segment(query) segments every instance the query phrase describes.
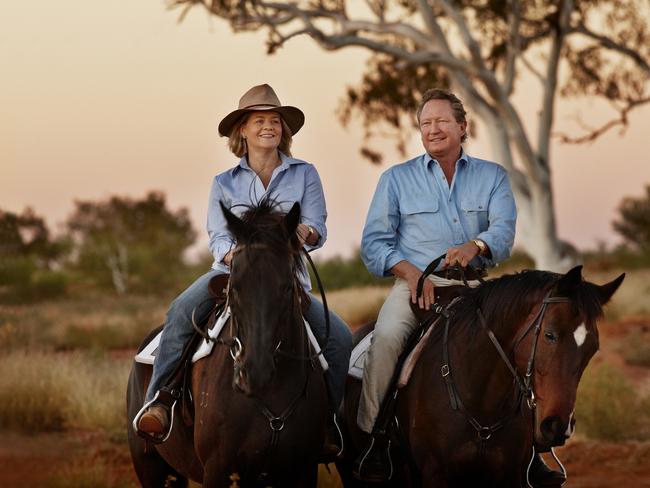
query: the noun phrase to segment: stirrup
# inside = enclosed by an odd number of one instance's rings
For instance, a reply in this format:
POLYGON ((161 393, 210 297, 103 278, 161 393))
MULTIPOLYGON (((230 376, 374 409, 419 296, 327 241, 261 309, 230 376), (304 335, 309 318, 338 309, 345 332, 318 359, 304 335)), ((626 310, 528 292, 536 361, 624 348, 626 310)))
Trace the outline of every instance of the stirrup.
POLYGON ((144 413, 146 412, 147 408, 157 401, 160 393, 159 389, 154 396, 154 398, 148 402, 146 402, 136 415, 132 423, 133 430, 141 437, 147 441, 157 444, 164 443, 169 437, 173 429, 174 421, 174 412, 177 401, 176 399, 169 408, 170 412, 170 419, 168 431, 164 435, 158 436, 152 435, 142 431, 139 428, 139 422, 144 413))
MULTIPOLYGON (((527 488, 534 488, 531 482, 530 477, 530 470, 535 457, 537 453, 534 444, 532 447, 532 454, 528 463, 526 471, 526 484, 527 488)), ((566 469, 554 451, 552 446, 550 450, 553 458, 559 467, 561 472, 565 479, 566 480, 560 484, 564 485, 568 479, 567 473, 566 469)))

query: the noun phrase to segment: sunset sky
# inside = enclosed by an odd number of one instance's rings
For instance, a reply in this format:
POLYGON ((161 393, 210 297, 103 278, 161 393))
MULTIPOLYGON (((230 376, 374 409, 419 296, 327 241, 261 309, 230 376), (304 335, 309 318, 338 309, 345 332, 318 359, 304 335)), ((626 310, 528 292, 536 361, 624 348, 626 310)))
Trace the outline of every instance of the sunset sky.
MULTIPOLYGON (((18 212, 28 205, 45 217, 54 231, 72 211, 74 199, 100 200, 114 194, 140 197, 150 190, 161 190, 167 195, 171 208, 188 207, 196 228, 203 231, 211 177, 237 162, 215 130, 221 117, 236 108, 239 97, 248 87, 266 82, 273 86, 283 103, 300 107, 306 113, 306 124, 294 140, 293 155, 316 164, 323 180, 329 211, 328 225, 330 238, 320 256, 347 255, 358 245, 366 212, 380 172, 402 159, 387 142, 376 141, 375 148, 385 153, 385 164, 377 168, 359 157, 361 129, 358 122, 343 130, 334 114, 346 87, 358 81, 368 54, 360 49, 324 53, 308 39, 295 39, 275 56, 265 56, 264 34, 233 34, 227 24, 196 8, 183 23, 177 23, 179 11, 169 11, 162 0, 129 1, 63 0, 56 2, 38 1, 0 3, 0 209, 18 212)), ((650 181, 650 159, 648 148, 650 106, 632 113, 630 129, 622 135, 616 129, 589 146, 553 145, 552 160, 560 236, 583 248, 594 248, 599 240, 611 244, 619 242, 610 225, 622 197, 640 194, 650 181)), ((581 104, 559 102, 557 109, 557 129, 574 127, 578 110, 584 120, 593 122, 602 116, 606 107, 587 101, 581 104)), ((470 154, 491 159, 491 148, 481 137, 465 146, 470 154)), ((415 131, 409 145, 409 157, 423 152, 415 131)), ((521 104, 535 97, 535 87, 520 92, 521 104)), ((202 231, 199 248, 208 243, 202 231)), ((531 111, 528 122, 533 126, 535 114, 531 111)))

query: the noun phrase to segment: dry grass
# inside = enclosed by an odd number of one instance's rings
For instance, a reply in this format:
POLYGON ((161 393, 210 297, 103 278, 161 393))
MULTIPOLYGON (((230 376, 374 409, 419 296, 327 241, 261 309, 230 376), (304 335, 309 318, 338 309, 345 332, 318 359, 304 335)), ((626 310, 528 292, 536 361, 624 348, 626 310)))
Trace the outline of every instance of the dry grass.
POLYGON ((576 415, 580 432, 591 438, 612 441, 635 440, 650 440, 650 397, 640 395, 621 371, 606 363, 591 366, 586 370, 579 387, 576 408, 576 415))
POLYGON ((102 296, 94 296, 41 303, 36 305, 0 305, 0 349, 8 350, 24 347, 55 350, 88 349, 116 349, 137 347, 147 332, 163 322, 165 316, 168 300, 159 298, 135 296, 124 297, 102 296))
POLYGON ((391 288, 375 286, 370 287, 351 288, 342 290, 338 290, 327 294, 328 305, 342 317, 351 327, 355 327, 365 323, 376 319, 379 310, 391 288))
POLYGON ((28 432, 73 429, 96 429, 111 433, 118 437, 125 437, 124 400, 126 384, 131 360, 116 360, 106 356, 95 356, 77 353, 53 353, 16 351, 0 357, 0 369, 3 373, 0 377, 0 427, 28 432))

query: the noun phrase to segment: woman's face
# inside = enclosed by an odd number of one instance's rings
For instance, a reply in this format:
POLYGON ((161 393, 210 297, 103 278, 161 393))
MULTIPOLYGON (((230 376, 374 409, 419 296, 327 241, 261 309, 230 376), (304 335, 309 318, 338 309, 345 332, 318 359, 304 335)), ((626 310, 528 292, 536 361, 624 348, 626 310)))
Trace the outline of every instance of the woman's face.
POLYGON ((281 117, 278 113, 271 111, 256 111, 250 113, 246 121, 241 127, 241 134, 245 139, 248 146, 248 150, 262 150, 277 149, 281 141, 282 129, 281 117))

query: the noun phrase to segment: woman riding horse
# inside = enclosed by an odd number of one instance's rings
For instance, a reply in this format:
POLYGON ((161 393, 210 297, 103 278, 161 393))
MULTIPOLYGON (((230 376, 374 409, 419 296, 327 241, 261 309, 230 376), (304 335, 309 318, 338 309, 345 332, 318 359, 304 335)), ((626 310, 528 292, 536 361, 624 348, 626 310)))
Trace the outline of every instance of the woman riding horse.
MULTIPOLYGON (((238 213, 263 200, 274 201, 286 212, 294 202, 300 203, 301 215, 296 230, 298 237, 307 249, 317 249, 324 244, 326 237, 325 219, 327 214, 321 182, 315 167, 307 162, 291 157, 290 149, 292 138, 304 124, 304 114, 296 107, 282 105, 270 85, 259 85, 248 90, 240 99, 239 108, 223 118, 219 125, 219 133, 229 138, 228 144, 231 151, 241 159, 235 167, 215 177, 210 195, 207 226, 210 249, 215 259, 212 269, 198 279, 171 303, 166 319, 151 378, 144 401, 147 406, 136 428, 147 437, 163 440, 169 430, 171 414, 169 407, 160 401, 160 390, 171 378, 185 345, 193 335, 192 314, 202 321, 213 305, 207 286, 212 278, 229 272, 234 250, 237 243, 219 206, 221 201, 238 213)), ((323 353, 329 365, 326 377, 329 395, 328 433, 335 430, 335 412, 342 399, 351 346, 351 335, 347 326, 336 314, 329 312, 330 334, 323 353)), ((308 292, 311 288, 308 275, 304 271, 300 277, 301 284, 309 296, 309 307, 304 314, 319 340, 324 338, 326 326, 323 307, 320 301, 308 292)), ((339 452, 341 447, 328 442, 324 449, 326 455, 339 452)))

